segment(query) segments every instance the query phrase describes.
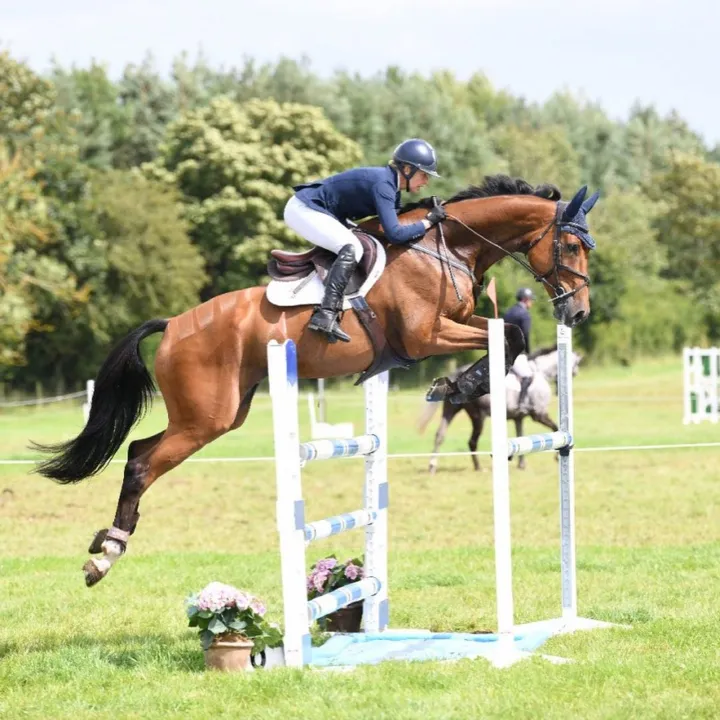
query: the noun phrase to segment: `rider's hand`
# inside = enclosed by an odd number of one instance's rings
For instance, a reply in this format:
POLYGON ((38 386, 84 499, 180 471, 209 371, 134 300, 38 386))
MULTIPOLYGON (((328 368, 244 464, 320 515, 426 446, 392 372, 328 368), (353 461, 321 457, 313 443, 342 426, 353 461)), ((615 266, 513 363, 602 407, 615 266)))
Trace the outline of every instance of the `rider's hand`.
POLYGON ((443 206, 438 205, 434 207, 430 210, 426 216, 426 219, 433 225, 445 220, 447 218, 447 214, 443 206))

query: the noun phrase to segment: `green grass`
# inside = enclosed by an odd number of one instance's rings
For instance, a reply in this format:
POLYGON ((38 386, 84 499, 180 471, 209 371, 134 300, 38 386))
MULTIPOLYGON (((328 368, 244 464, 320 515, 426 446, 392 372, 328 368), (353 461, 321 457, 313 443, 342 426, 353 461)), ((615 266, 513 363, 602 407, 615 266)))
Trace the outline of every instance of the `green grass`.
MULTIPOLYGON (((716 473, 717 448, 576 454, 578 563, 581 614, 633 626, 554 638, 542 650, 576 660, 557 667, 537 658, 502 671, 481 660, 456 663, 388 663, 343 674, 281 670, 263 674, 225 676, 206 672, 197 638, 185 624, 183 598, 214 579, 249 589, 265 599, 275 620, 281 620, 279 561, 274 516, 274 469, 271 463, 186 463, 159 481, 142 501, 140 524, 127 553, 97 588, 85 589, 80 571, 92 533, 113 519, 123 466, 115 464, 100 476, 67 488, 30 474, 26 465, 0 467, 0 718, 286 718, 336 714, 345 718, 648 718, 717 717, 720 700, 720 627, 715 603, 720 582, 720 490, 716 473)), ((391 624, 456 631, 493 629, 495 625, 491 474, 471 472, 468 457, 442 458, 435 478, 426 474, 427 459, 391 459, 390 554, 391 624)), ((575 380, 577 447, 718 441, 716 425, 683 426, 680 360, 662 359, 629 368, 583 369, 575 380)), ((530 456, 526 472, 511 471, 516 622, 557 615, 559 607, 557 472, 553 457, 530 456)), ((33 458, 27 440, 54 441, 73 436, 81 425, 79 405, 0 414, 1 457, 33 458)), ((308 466, 303 482, 310 520, 359 507, 363 465, 354 459, 308 466)), ((269 399, 260 396, 246 426, 199 453, 207 458, 272 455, 269 399)), ((438 417, 421 438, 414 427, 423 404, 421 390, 392 394, 390 452, 429 452, 438 417)), ((362 390, 329 396, 330 420, 362 422, 362 390)), ((362 548, 361 530, 310 546, 309 562, 327 552, 350 553, 362 548)), ((465 450, 470 422, 458 417, 442 450, 465 450)), ((144 437, 164 426, 163 404, 159 402, 132 437, 144 437)))

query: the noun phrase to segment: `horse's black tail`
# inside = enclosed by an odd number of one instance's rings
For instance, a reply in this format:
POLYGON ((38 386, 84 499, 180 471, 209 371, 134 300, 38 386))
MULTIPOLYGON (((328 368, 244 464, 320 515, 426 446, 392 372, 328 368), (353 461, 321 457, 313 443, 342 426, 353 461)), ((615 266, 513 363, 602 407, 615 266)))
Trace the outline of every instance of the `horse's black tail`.
POLYGON ((62 484, 76 483, 99 472, 107 465, 118 450, 134 425, 140 420, 151 404, 155 385, 139 353, 139 343, 147 336, 165 330, 169 321, 162 319, 155 319, 146 322, 128 335, 113 348, 97 374, 89 417, 86 426, 74 440, 54 445, 33 444, 33 448, 55 455, 37 465, 37 472, 62 484))

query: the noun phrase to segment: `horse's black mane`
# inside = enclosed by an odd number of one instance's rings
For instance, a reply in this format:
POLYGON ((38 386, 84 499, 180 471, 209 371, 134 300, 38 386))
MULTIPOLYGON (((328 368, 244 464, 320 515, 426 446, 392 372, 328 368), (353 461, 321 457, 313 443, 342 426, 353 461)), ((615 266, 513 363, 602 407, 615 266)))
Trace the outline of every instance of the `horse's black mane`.
MULTIPOLYGON (((555 201, 561 199, 561 192, 556 186, 549 184, 544 184, 534 187, 521 178, 512 178, 506 175, 498 174, 490 176, 485 176, 481 185, 472 185, 460 191, 446 201, 446 204, 471 199, 481 198, 504 195, 533 195, 555 201)), ((417 208, 431 209, 433 205, 433 198, 424 198, 419 201, 407 204, 402 207, 400 212, 404 213, 417 208)))

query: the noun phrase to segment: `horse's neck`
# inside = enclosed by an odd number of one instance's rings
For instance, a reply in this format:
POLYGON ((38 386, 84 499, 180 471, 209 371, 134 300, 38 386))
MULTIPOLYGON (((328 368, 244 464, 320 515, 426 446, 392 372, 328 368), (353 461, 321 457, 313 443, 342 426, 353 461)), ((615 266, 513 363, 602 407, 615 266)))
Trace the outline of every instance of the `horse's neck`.
POLYGON ((447 205, 447 212, 461 221, 463 225, 449 224, 451 231, 448 235, 447 243, 474 265, 479 264, 478 269, 483 271, 503 257, 503 251, 512 252, 522 251, 522 246, 531 239, 526 236, 538 230, 552 218, 552 210, 548 200, 535 196, 520 195, 470 199, 447 205), (476 232, 492 242, 495 246, 482 242, 476 232))
POLYGON ((557 356, 557 352, 555 351, 546 355, 541 355, 535 358, 536 365, 546 378, 551 379, 556 379, 558 370, 557 356))

